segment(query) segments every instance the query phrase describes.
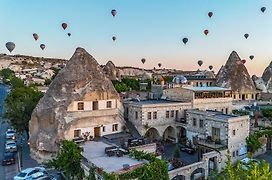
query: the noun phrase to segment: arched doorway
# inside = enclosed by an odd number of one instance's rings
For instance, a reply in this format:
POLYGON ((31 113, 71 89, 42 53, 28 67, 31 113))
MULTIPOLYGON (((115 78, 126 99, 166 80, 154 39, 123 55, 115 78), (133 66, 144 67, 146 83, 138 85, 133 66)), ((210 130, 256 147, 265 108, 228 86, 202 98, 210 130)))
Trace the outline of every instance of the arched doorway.
POLYGON ((197 168, 199 169, 194 170, 191 175, 191 180, 205 180, 205 169, 201 168, 197 168))
POLYGON ((170 180, 185 180, 185 176, 182 175, 178 175, 173 178, 170 180))
POLYGON ((184 144, 186 144, 186 139, 187 141, 186 136, 186 129, 184 127, 178 126, 177 129, 178 135, 178 139, 179 143, 184 144))
POLYGON ((166 141, 174 143, 176 142, 176 134, 175 130, 172 126, 168 126, 165 130, 163 134, 163 139, 166 141))
POLYGON ((152 128, 148 129, 148 130, 145 134, 145 136, 148 140, 152 142, 156 140, 159 140, 160 138, 160 136, 158 130, 154 128, 152 128))

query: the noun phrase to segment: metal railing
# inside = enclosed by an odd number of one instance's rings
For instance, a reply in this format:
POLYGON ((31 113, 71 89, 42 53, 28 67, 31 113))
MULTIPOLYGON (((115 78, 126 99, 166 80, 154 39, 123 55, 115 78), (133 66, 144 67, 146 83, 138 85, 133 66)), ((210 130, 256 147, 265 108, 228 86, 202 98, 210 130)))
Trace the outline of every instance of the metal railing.
POLYGON ((226 140, 213 140, 210 138, 197 138, 197 142, 199 145, 203 145, 204 146, 213 148, 218 149, 227 149, 228 147, 228 142, 227 138, 226 140))

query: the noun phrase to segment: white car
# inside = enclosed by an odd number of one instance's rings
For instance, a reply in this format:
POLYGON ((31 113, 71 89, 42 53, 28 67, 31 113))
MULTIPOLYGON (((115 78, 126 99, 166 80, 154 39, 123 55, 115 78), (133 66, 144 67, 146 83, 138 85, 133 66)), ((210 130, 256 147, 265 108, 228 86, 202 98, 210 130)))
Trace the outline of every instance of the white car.
POLYGON ((28 168, 22 171, 12 178, 15 180, 26 180, 36 178, 36 179, 45 175, 45 168, 41 167, 36 167, 32 168, 28 168))
POLYGON ((6 132, 5 137, 6 135, 6 139, 11 139, 15 140, 16 138, 16 131, 12 129, 8 129, 6 132))
POLYGON ((251 162, 252 163, 256 163, 258 166, 260 163, 261 162, 255 159, 252 159, 247 157, 245 158, 240 161, 241 165, 241 168, 244 170, 248 170, 252 168, 251 162))
POLYGON ((17 146, 16 142, 12 140, 8 140, 7 142, 6 140, 5 147, 5 151, 8 152, 16 152, 17 150, 17 146))

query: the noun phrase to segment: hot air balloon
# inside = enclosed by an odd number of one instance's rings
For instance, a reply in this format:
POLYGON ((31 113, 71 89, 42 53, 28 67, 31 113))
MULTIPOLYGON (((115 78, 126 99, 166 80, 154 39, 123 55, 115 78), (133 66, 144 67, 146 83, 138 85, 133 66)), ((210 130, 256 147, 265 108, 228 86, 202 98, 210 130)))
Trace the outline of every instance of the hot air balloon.
POLYGON ((210 31, 206 29, 205 31, 204 29, 204 34, 207 36, 209 32, 210 31))
POLYGON ((159 69, 162 65, 161 63, 158 63, 158 64, 159 69))
POLYGON ((143 64, 147 61, 146 60, 145 58, 142 58, 141 61, 143 64))
POLYGON ((213 68, 212 64, 211 66, 210 64, 209 69, 212 70, 213 68))
POLYGON ((39 37, 37 33, 35 33, 34 32, 33 37, 35 40, 36 41, 37 41, 39 37))
POLYGON ((112 40, 115 41, 116 39, 115 35, 114 37, 113 35, 112 40))
POLYGON ((203 62, 204 61, 200 60, 197 62, 199 66, 202 66, 203 62))
POLYGON ((40 47, 43 51, 44 50, 46 46, 44 45, 46 44, 41 44, 40 47))
POLYGON ((68 27, 67 23, 62 23, 62 27, 64 30, 68 27))
POLYGON ((244 59, 240 61, 244 64, 246 63, 246 60, 244 59))
POLYGON ((115 17, 117 13, 117 12, 114 8, 112 11, 111 9, 111 13, 113 17, 115 17))
POLYGON ((185 45, 188 41, 188 38, 183 38, 182 40, 185 45))
POLYGON ((247 39, 249 36, 250 35, 246 33, 245 35, 244 33, 244 37, 247 39))
POLYGON ((209 12, 208 15, 210 18, 213 16, 213 12, 209 12))
POLYGON ((255 56, 251 55, 248 57, 252 60, 255 58, 253 57, 255 56))
POLYGON ((67 33, 67 34, 70 38, 71 34, 71 33, 67 33))
POLYGON ((15 49, 15 44, 12 42, 7 42, 6 45, 7 50, 8 49, 10 53, 15 49))
POLYGON ((264 14, 264 11, 265 13, 266 7, 262 7, 261 10, 264 14))

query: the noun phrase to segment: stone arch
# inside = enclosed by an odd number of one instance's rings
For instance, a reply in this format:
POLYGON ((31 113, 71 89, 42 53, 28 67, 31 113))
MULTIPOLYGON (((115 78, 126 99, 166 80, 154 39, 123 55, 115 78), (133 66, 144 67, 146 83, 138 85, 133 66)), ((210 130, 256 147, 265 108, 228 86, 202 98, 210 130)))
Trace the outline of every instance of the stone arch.
POLYGON ((174 127, 170 126, 169 126, 164 130, 163 135, 163 140, 168 141, 166 140, 174 142, 173 141, 175 142, 176 140, 176 135, 177 137, 176 132, 176 131, 174 127))
POLYGON ((146 138, 151 141, 159 140, 160 138, 159 131, 155 128, 151 127, 153 128, 149 128, 146 132, 144 136, 146 138))
POLYGON ((187 138, 187 132, 186 128, 181 126, 178 126, 176 127, 177 133, 178 142, 182 144, 186 144, 187 138))
POLYGON ((183 175, 178 175, 176 176, 170 180, 185 180, 187 178, 183 175))
POLYGON ((189 179, 194 180, 204 180, 205 178, 205 169, 203 168, 198 168, 194 170, 191 174, 191 178, 189 179))

